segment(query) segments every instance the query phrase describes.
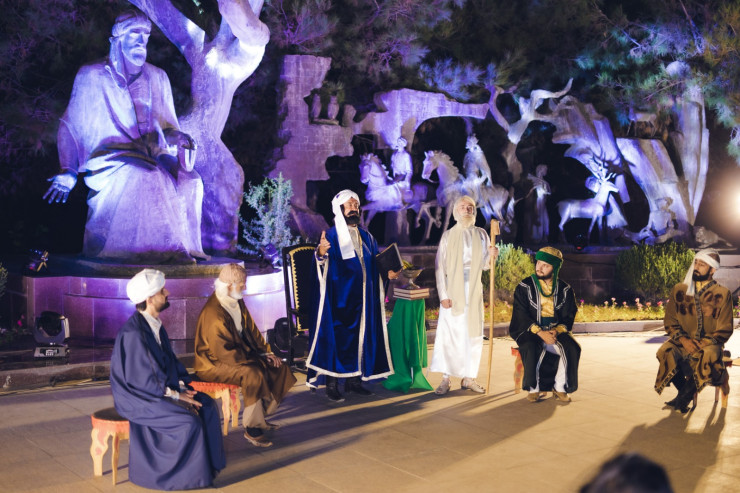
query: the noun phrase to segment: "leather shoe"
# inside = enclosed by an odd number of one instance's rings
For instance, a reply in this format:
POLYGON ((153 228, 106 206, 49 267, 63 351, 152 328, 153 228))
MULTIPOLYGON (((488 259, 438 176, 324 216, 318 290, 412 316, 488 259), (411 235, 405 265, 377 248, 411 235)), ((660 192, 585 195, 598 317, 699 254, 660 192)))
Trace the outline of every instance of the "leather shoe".
POLYGON ((538 392, 529 392, 527 396, 527 400, 533 403, 538 402, 540 399, 540 393, 538 392))
POLYGON ((336 377, 326 376, 326 383, 325 381, 326 389, 326 393, 327 397, 331 402, 338 403, 344 402, 344 398, 341 394, 338 389, 338 382, 336 377))
POLYGON ((563 402, 571 402, 571 399, 569 395, 565 392, 561 392, 553 390, 553 397, 557 400, 563 402))
POLYGON ((336 386, 326 386, 326 394, 328 399, 333 402, 338 403, 344 402, 344 398, 336 386))
POLYGON ((273 431, 278 429, 282 426, 280 424, 272 422, 265 420, 265 425, 263 429, 266 430, 273 431))
POLYGON ((673 407, 680 412, 685 415, 689 410, 689 405, 691 404, 696 393, 696 387, 692 382, 684 386, 679 393, 676 398, 673 407))
POLYGON ((359 378, 352 378, 346 380, 344 389, 346 394, 352 392, 364 396, 368 396, 373 395, 373 392, 363 387, 360 382, 359 378))
POLYGON ((251 444, 257 447, 263 448, 272 447, 273 443, 264 439, 264 434, 260 428, 246 428, 244 432, 244 438, 251 444))

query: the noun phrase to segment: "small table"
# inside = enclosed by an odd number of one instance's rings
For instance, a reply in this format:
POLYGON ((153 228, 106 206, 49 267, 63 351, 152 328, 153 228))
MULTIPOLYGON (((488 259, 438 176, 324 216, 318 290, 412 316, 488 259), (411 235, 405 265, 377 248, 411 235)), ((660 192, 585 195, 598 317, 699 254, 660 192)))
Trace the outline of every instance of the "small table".
POLYGON ((422 373, 422 369, 428 365, 427 342, 425 320, 425 299, 409 300, 397 298, 395 304, 392 317, 387 324, 390 350, 395 373, 387 378, 383 383, 385 389, 407 393, 410 388, 428 390, 434 390, 422 373))

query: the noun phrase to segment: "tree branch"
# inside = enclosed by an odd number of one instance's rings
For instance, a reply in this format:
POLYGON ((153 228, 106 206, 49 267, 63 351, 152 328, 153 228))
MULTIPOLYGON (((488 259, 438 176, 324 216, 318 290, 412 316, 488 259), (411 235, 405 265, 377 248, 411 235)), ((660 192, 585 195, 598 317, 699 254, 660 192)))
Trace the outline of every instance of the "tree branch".
MULTIPOLYGON (((218 0, 219 10, 222 16, 222 22, 227 24, 231 32, 240 42, 250 46, 265 47, 269 39, 270 34, 268 27, 259 20, 259 15, 263 2, 260 0, 218 0)), ((219 36, 223 35, 227 32, 222 24, 221 28, 219 32, 219 36)), ((220 41, 229 41, 222 38, 220 41)))
POLYGON ((497 123, 502 127, 504 131, 509 132, 510 127, 508 122, 498 108, 496 104, 497 98, 499 94, 507 92, 501 88, 494 85, 488 88, 490 93, 489 104, 489 110, 497 123))
POLYGON ((129 2, 141 10, 155 23, 168 39, 173 43, 190 64, 194 52, 202 51, 205 35, 204 31, 189 19, 168 0, 129 0, 129 2))

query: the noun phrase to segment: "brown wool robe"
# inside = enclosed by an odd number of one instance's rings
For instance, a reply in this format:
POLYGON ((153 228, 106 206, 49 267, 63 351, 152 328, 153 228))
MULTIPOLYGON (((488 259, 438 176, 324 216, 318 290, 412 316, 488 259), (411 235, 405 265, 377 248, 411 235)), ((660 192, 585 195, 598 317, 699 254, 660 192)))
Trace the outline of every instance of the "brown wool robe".
POLYGON ((700 325, 694 297, 686 296, 687 284, 679 283, 673 289, 665 309, 664 326, 669 339, 660 347, 656 355, 659 362, 659 367, 654 389, 660 394, 678 371, 678 362, 689 355, 678 340, 682 336, 710 343, 693 354, 688 360, 696 386, 699 391, 709 383, 719 385, 725 368, 722 359, 723 346, 733 333, 733 311, 731 294, 728 289, 715 283, 708 284, 701 289, 697 289, 697 296, 700 301, 703 326, 703 334, 697 334, 700 325))
POLYGON ((268 365, 262 354, 269 353, 271 349, 262 336, 242 300, 238 301, 242 316, 243 337, 239 335, 231 315, 222 306, 214 293, 208 299, 198 319, 195 341, 195 355, 194 370, 198 377, 204 381, 233 384, 241 386, 245 409, 261 399, 273 397, 278 405, 296 381, 289 367, 284 364, 277 368, 268 365))

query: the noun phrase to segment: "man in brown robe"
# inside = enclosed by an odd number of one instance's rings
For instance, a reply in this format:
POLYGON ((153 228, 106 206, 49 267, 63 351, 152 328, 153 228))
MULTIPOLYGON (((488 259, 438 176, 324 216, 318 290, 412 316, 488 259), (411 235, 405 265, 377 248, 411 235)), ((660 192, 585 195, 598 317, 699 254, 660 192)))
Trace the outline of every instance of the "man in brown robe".
POLYGON ((251 317, 242 299, 246 284, 246 270, 238 264, 229 264, 222 269, 215 283, 215 291, 209 298, 201 312, 198 320, 195 339, 195 358, 194 369, 198 377, 203 381, 233 384, 241 386, 244 405, 243 417, 244 436, 252 444, 259 447, 269 447, 273 443, 265 439, 264 430, 276 430, 280 425, 266 421, 265 415, 273 413, 296 380, 289 367, 273 354, 251 317))
POLYGON ((654 389, 660 394, 668 384, 673 383, 679 391, 677 397, 665 403, 684 413, 688 412, 688 406, 694 395, 700 391, 709 383, 722 387, 725 393, 729 393, 728 375, 722 360, 723 346, 732 334, 733 330, 732 297, 730 291, 713 280, 713 275, 719 267, 720 256, 713 248, 697 252, 684 280, 673 288, 665 310, 664 325, 669 338, 657 352, 659 367, 654 389))

